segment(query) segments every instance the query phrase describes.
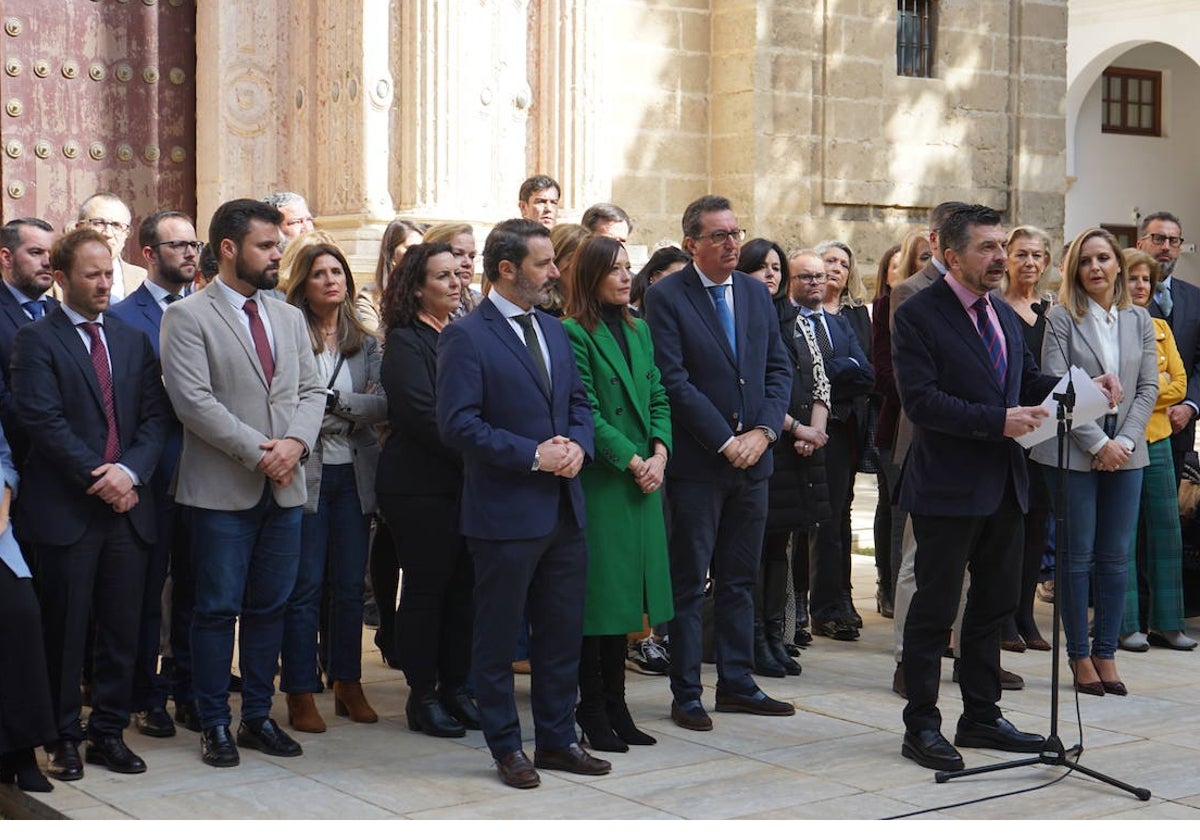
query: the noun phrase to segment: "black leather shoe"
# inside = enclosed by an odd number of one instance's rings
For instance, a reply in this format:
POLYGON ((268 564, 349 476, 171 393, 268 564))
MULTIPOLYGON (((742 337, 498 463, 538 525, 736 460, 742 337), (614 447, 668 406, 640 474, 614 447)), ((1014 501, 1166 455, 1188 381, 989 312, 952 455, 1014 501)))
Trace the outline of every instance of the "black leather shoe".
POLYGON ((796 713, 793 704, 772 699, 760 690, 751 695, 741 695, 723 692, 718 689, 715 698, 715 710, 721 712, 738 712, 769 716, 791 716, 796 713))
POLYGON ((48 750, 48 758, 47 775, 59 781, 74 781, 83 778, 83 764, 79 754, 78 743, 73 741, 59 741, 52 749, 48 750))
POLYGON ((269 717, 252 723, 244 720, 240 723, 237 735, 237 746, 258 750, 268 755, 282 757, 296 757, 302 754, 302 746, 288 735, 269 717))
POLYGON ((839 641, 853 641, 859 638, 859 631, 854 627, 836 616, 821 620, 814 619, 812 631, 814 635, 827 637, 839 641))
POLYGON ((135 724, 137 729, 141 734, 151 737, 162 738, 171 737, 176 734, 176 729, 171 717, 164 707, 159 707, 135 713, 135 724))
POLYGON ((802 669, 800 663, 796 662, 790 654, 781 637, 777 636, 767 636, 767 645, 776 660, 784 669, 788 675, 797 676, 801 675, 802 669))
POLYGON ((447 711, 431 689, 425 693, 411 692, 406 705, 406 715, 410 731, 421 732, 434 737, 464 737, 466 732, 465 726, 447 711))
POLYGON ((813 636, 806 627, 801 626, 797 626, 793 636, 793 643, 797 648, 804 647, 808 647, 813 642, 813 636))
POLYGON ((577 743, 572 743, 562 750, 547 750, 535 749, 534 766, 539 769, 555 770, 584 775, 604 775, 612 771, 610 762, 593 757, 577 743))
POLYGON ((773 678, 782 678, 786 676, 787 672, 782 664, 776 660, 772 650, 768 646, 765 637, 757 636, 754 641, 753 656, 753 670, 755 674, 773 678))
POLYGON ((863 628, 863 620, 854 605, 852 595, 848 592, 844 592, 841 597, 841 610, 843 623, 847 624, 857 629, 863 628))
POLYGON ((216 767, 234 767, 240 763, 240 757, 228 727, 224 725, 220 725, 203 730, 201 743, 202 749, 202 761, 206 764, 216 767))
POLYGON ((126 774, 137 774, 145 772, 147 768, 145 762, 128 748, 120 735, 89 738, 86 749, 86 763, 101 765, 115 772, 126 774))
POLYGON ((1045 740, 1042 736, 1017 730, 1012 724, 1001 716, 991 723, 983 723, 959 717, 954 744, 960 747, 989 748, 1012 752, 1029 753, 1041 753, 1045 740))
POLYGON ((499 777, 504 784, 519 789, 528 789, 536 787, 540 784, 540 777, 530 760, 523 750, 519 750, 496 758, 495 761, 499 777))
POLYGON ((694 731, 711 731, 713 727, 712 719, 703 708, 699 701, 694 701, 683 704, 673 701, 670 714, 672 720, 680 727, 694 731))
POLYGON ((458 688, 441 692, 439 698, 444 709, 460 723, 466 730, 481 730, 481 721, 477 705, 463 686, 458 688))
POLYGON ((189 730, 195 732, 202 732, 202 727, 198 711, 194 703, 180 703, 176 702, 174 719, 178 723, 182 725, 189 730))
POLYGON ((963 770, 964 764, 961 754, 934 728, 917 732, 906 732, 902 743, 902 755, 927 768, 935 770, 963 770))

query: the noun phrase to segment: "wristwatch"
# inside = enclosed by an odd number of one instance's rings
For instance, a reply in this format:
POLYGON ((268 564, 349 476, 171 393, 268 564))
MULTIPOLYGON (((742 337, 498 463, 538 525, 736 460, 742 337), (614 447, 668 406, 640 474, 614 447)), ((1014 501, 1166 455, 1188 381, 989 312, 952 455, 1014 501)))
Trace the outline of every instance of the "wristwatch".
POLYGON ((540 453, 536 448, 531 468, 531 472, 536 472, 540 470, 540 465, 541 461, 540 457, 540 453))
POLYGON ((337 408, 340 398, 339 390, 328 388, 326 390, 327 397, 326 404, 326 411, 331 411, 337 408))

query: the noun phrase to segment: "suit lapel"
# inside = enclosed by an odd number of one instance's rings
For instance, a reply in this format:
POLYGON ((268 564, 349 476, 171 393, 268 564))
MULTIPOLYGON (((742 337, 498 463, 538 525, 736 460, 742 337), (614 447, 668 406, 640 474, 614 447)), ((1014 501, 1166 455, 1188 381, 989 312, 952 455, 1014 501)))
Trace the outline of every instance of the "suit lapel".
POLYGON ((635 383, 636 377, 642 372, 633 370, 633 366, 638 364, 642 357, 638 335, 625 324, 621 325, 630 348, 630 363, 626 364, 624 356, 616 340, 607 325, 601 322, 591 336, 600 354, 609 366, 616 374, 629 399, 630 403, 635 406, 638 415, 644 426, 648 426, 648 418, 645 414, 644 404, 648 403, 648 399, 643 399, 635 383))
POLYGON ((74 326, 64 312, 56 311, 51 319, 51 323, 57 337, 70 357, 79 368, 98 407, 104 414, 104 406, 99 384, 91 358, 85 347, 78 328, 74 326))
POLYGON ((954 292, 948 284, 943 281, 934 286, 938 290, 932 297, 946 323, 960 338, 968 350, 988 373, 987 379, 997 390, 1001 390, 1000 383, 996 381, 995 373, 979 332, 971 318, 963 308, 954 292))
POLYGON ((1104 357, 1101 350, 1102 346, 1097 323, 1088 311, 1084 316, 1082 320, 1077 323, 1077 331, 1085 348, 1092 354, 1100 371, 1105 371, 1104 357))
MULTIPOLYGON (((684 282, 687 292, 686 296, 712 334, 715 342, 722 350, 732 366, 736 369, 737 364, 727 338, 717 318, 712 298, 693 267, 689 266, 684 272, 684 282)), ((735 331, 737 328, 737 320, 735 316, 735 331)))
MULTIPOLYGON (((214 310, 219 318, 224 321, 246 354, 264 389, 269 390, 269 386, 255 350, 251 342, 248 328, 239 322, 237 315, 224 296, 221 290, 214 283, 203 290, 208 296, 208 303, 214 310)), ((279 334, 276 330, 276 340, 278 348, 279 334)), ((276 352, 277 359, 281 354, 276 352)), ((273 321, 273 328, 277 325, 273 321)))
POLYGON ((109 324, 113 322, 106 318, 104 327, 113 385, 113 403, 116 416, 118 433, 127 430, 129 434, 120 436, 131 441, 138 424, 138 417, 129 415, 136 402, 125 398, 127 388, 131 388, 140 383, 140 377, 135 370, 133 345, 121 334, 120 327, 110 331, 109 324))
MULTIPOLYGON (((547 394, 540 373, 535 367, 527 347, 516 335, 508 321, 491 302, 486 300, 479 307, 481 315, 487 322, 489 327, 505 347, 516 356, 519 362, 526 370, 548 401, 551 399, 551 394, 547 394)), ((551 360, 552 387, 559 378, 558 371, 553 369, 554 361, 554 353, 548 353, 551 360)))
MULTIPOLYGON (((4 288, 0 290, 0 308, 13 327, 14 331, 24 325, 31 322, 21 306, 8 288, 7 284, 3 284, 4 288)), ((47 308, 47 315, 50 309, 47 308)))

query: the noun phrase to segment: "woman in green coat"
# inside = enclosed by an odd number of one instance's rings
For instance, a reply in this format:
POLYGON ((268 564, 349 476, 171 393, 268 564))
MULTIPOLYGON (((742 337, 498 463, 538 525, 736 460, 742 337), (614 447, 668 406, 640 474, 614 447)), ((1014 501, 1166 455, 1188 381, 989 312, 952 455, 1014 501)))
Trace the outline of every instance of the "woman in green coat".
POLYGON ((628 257, 619 240, 593 236, 577 250, 565 325, 580 374, 592 402, 595 424, 595 459, 581 472, 587 511, 588 576, 580 670, 580 701, 575 714, 586 739, 595 750, 625 752, 630 744, 655 744, 655 739, 635 728, 624 695, 626 633, 642 630, 644 612, 655 625, 674 617, 661 491, 671 440, 669 405, 659 374, 647 325, 628 314, 631 279, 628 257))

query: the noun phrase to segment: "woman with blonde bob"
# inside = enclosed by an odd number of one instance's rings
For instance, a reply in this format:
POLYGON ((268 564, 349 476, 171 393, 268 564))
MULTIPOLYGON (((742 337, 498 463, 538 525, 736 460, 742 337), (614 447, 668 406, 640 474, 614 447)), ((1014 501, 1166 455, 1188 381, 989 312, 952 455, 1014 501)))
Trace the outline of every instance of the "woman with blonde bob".
MULTIPOLYGON (((1185 398, 1187 375, 1170 328, 1164 319, 1154 318, 1159 378, 1159 395, 1146 429, 1146 439, 1149 463, 1144 472, 1136 534, 1130 552, 1126 586, 1125 612, 1119 644, 1124 650, 1146 651, 1151 643, 1146 628, 1158 644, 1177 650, 1192 650, 1198 643, 1185 633, 1182 575, 1182 540, 1176 492, 1177 485, 1170 442, 1171 426, 1166 409, 1185 398), (1148 604, 1140 600, 1139 571, 1145 583, 1148 604)), ((1131 297, 1136 306, 1148 307, 1160 278, 1159 264, 1152 256, 1136 248, 1125 249, 1131 297)))
MULTIPOLYGON (((1119 378, 1122 394, 1118 406, 1097 420, 1073 425, 1066 458, 1067 503, 1065 529, 1057 536, 1065 542, 1060 592, 1068 655, 1078 691, 1099 696, 1129 693, 1117 672, 1115 656, 1125 600, 1127 556, 1136 525, 1137 505, 1130 503, 1140 495, 1144 468, 1148 465, 1146 427, 1158 396, 1158 368, 1154 326, 1148 311, 1132 304, 1124 255, 1114 237, 1104 229, 1091 228, 1078 235, 1067 250, 1058 305, 1049 312, 1042 352, 1042 370, 1060 376, 1076 365, 1093 377, 1108 374, 1119 378), (1088 621, 1089 582, 1094 606, 1094 637, 1089 645, 1088 621)), ((1032 459, 1050 467, 1057 465, 1057 443, 1053 438, 1034 447, 1032 459)))

